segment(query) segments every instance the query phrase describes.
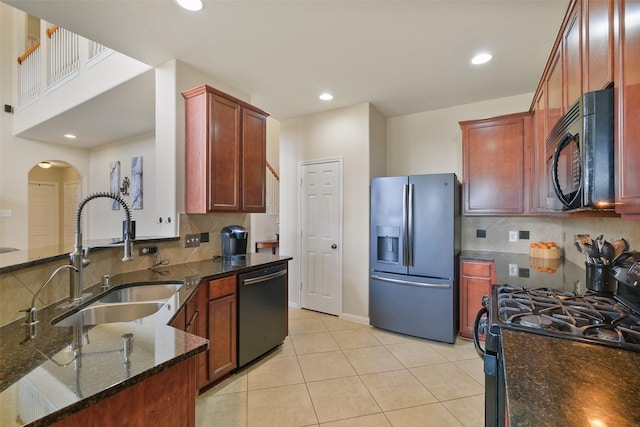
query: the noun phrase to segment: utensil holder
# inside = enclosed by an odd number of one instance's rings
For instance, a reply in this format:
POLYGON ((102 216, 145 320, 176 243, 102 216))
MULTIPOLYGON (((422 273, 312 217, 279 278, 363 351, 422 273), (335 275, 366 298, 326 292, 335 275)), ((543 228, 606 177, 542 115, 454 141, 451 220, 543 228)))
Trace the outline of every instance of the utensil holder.
POLYGON ((586 288, 590 290, 598 292, 613 293, 617 290, 617 281, 613 276, 613 269, 611 265, 594 264, 585 262, 586 272, 586 288))

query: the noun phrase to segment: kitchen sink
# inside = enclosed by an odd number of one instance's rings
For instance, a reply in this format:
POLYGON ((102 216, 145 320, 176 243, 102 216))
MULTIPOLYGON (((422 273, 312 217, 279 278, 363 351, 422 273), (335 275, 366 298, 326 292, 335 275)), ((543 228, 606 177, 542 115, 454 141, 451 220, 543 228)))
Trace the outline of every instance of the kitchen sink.
POLYGON ((164 306, 165 302, 137 302, 133 303, 122 303, 99 305, 91 305, 53 324, 56 326, 73 326, 82 325, 87 326, 107 323, 128 322, 146 317, 155 313, 164 306))
POLYGON ((97 300, 76 312, 70 315, 53 319, 52 324, 56 326, 77 326, 82 325, 87 326, 107 323, 126 322, 141 319, 156 313, 165 306, 170 311, 173 304, 169 304, 169 300, 179 291, 184 283, 179 281, 169 282, 142 282, 120 285, 98 296, 97 300))
POLYGON ((99 298, 98 303, 123 303, 134 302, 165 301, 179 291, 183 283, 177 282, 158 284, 156 281, 149 283, 139 283, 117 287, 109 291, 99 298))

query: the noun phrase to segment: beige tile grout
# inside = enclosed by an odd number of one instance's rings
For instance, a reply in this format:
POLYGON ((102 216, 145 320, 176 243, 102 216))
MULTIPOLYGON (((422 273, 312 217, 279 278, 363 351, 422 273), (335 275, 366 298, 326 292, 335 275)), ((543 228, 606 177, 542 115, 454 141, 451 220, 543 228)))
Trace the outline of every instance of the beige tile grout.
MULTIPOLYGON (((379 345, 369 345, 346 350, 354 350, 363 348, 378 347, 383 347, 403 368, 380 372, 404 371, 411 375, 423 387, 433 395, 436 401, 427 405, 439 404, 453 417, 462 424, 464 423, 442 403, 449 402, 481 395, 482 393, 451 399, 441 400, 411 372, 410 368, 406 366, 389 350, 389 346, 400 344, 402 342, 396 342, 385 344, 380 342, 371 328, 361 327, 349 329, 341 329, 331 330, 324 321, 322 323, 326 330, 303 333, 290 334, 288 338, 293 354, 276 354, 268 355, 265 359, 242 370, 234 375, 242 374, 246 376, 246 390, 232 393, 244 393, 246 396, 246 403, 244 406, 245 418, 249 426, 249 400, 251 391, 261 391, 289 386, 290 384, 272 387, 266 387, 255 390, 250 390, 249 377, 250 372, 265 363, 274 358, 290 356, 296 356, 296 363, 302 374, 302 379, 311 402, 316 420, 319 420, 315 404, 312 398, 309 389, 309 384, 344 378, 358 377, 358 378, 378 407, 379 411, 391 425, 391 420, 387 417, 387 412, 408 409, 418 407, 424 405, 415 405, 404 408, 384 411, 361 376, 370 374, 359 374, 355 368, 352 362, 345 353, 345 349, 340 346, 334 335, 335 332, 352 331, 357 331, 369 333, 378 341, 379 345), (342 377, 313 381, 307 381, 300 360, 300 356, 306 356, 312 354, 330 353, 328 352, 340 351, 356 374, 342 377), (303 335, 307 335, 323 333, 328 332, 339 349, 335 350, 321 351, 299 354, 293 341, 293 337, 303 335)), ((433 350, 447 361, 418 367, 449 364, 462 373, 474 382, 482 386, 474 377, 456 365, 456 362, 460 362, 473 359, 471 357, 467 358, 452 360, 445 354, 438 350, 439 343, 433 344, 417 338, 411 337, 407 337, 407 342, 421 342, 425 343, 433 350)), ((333 316, 323 315, 314 312, 315 316, 307 316, 290 318, 289 320, 303 320, 316 319, 333 318, 333 316)), ((211 396, 217 395, 218 391, 214 391, 215 387, 206 393, 212 392, 211 396)), ((387 334, 398 335, 387 331, 380 331, 387 334)), ((311 426, 322 425, 319 421, 315 424, 311 424, 311 426)), ((347 419, 356 419, 361 417, 352 417, 347 419)), ((349 321, 336 318, 344 322, 349 322, 349 321)), ((379 373, 378 371, 371 374, 379 373)))

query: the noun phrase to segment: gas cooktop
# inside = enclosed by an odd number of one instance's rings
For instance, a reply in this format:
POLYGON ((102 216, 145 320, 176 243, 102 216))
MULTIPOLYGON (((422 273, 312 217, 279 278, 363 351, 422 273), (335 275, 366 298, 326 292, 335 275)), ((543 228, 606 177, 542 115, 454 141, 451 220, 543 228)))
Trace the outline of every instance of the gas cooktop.
POLYGON ((515 329, 550 336, 600 344, 640 352, 640 314, 608 294, 590 293, 582 295, 560 290, 545 288, 536 288, 530 289, 509 285, 493 286, 492 293, 491 316, 493 325, 503 328, 515 329))

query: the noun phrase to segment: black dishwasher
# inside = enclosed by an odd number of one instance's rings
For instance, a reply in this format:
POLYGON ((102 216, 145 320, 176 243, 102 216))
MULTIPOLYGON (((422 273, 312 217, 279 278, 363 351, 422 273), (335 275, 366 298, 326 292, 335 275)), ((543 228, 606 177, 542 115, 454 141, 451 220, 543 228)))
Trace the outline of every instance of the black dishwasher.
POLYGON ((288 302, 287 297, 287 272, 286 263, 244 273, 239 275, 238 298, 238 367, 245 365, 282 343, 287 335, 288 302))

